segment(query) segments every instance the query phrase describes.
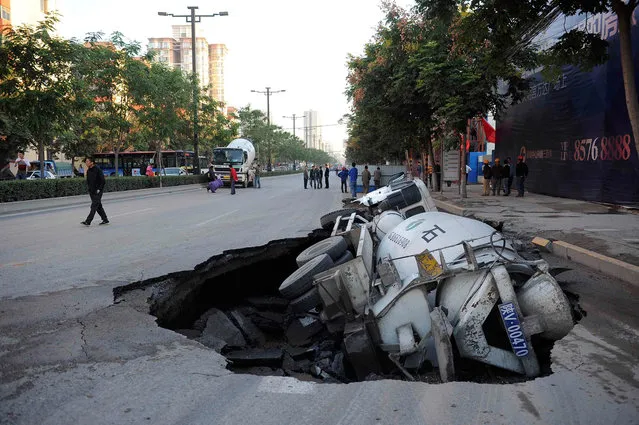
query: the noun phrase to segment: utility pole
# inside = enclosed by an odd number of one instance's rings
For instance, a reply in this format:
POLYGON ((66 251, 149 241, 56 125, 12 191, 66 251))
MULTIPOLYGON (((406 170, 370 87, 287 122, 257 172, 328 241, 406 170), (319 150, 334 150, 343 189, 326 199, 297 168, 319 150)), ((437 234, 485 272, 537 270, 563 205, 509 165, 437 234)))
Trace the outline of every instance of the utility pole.
MULTIPOLYGON (((267 98, 267 122, 270 132, 270 123, 271 125, 270 116, 270 95, 287 91, 285 89, 279 90, 274 90, 276 91, 271 90, 271 87, 266 87, 266 91, 251 90, 251 92, 256 93, 265 94, 267 98)), ((272 168, 271 157, 271 149, 270 145, 271 141, 269 140, 267 142, 268 158, 267 169, 269 172, 272 168)), ((268 135, 267 133, 267 137, 269 137, 268 135)))
POLYGON ((461 198, 467 198, 466 177, 466 144, 469 143, 470 138, 471 134, 471 119, 467 119, 467 129, 466 140, 462 141, 461 152, 461 171, 460 175, 461 185, 461 198))
POLYGON ((199 105, 199 90, 196 63, 196 37, 195 24, 201 21, 201 17, 228 16, 228 12, 224 11, 207 15, 196 15, 195 11, 200 7, 197 6, 187 6, 191 13, 188 15, 180 15, 164 12, 158 12, 158 16, 185 17, 187 23, 191 23, 191 39, 192 61, 193 95, 193 135, 194 157, 193 174, 200 174, 199 155, 198 113, 199 105))
MULTIPOLYGON (((292 114, 292 116, 283 116, 283 118, 291 119, 292 117, 293 123, 293 135, 295 139, 296 133, 296 120, 297 116, 296 114, 292 114)), ((302 116, 298 118, 305 118, 306 116, 304 115, 302 116)))

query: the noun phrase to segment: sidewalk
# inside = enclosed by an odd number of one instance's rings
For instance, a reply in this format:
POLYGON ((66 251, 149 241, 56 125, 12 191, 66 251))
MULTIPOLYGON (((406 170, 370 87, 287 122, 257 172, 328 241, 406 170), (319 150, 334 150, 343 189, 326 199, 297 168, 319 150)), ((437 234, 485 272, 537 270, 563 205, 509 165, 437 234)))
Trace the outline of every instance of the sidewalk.
MULTIPOLYGON (((620 208, 583 201, 546 196, 527 192, 525 197, 521 198, 516 197, 516 190, 508 196, 481 196, 482 188, 479 184, 467 185, 467 199, 462 199, 456 186, 444 187, 444 194, 431 192, 436 204, 440 210, 459 215, 470 216, 480 219, 503 222, 503 232, 515 235, 525 241, 531 241, 535 236, 554 241, 562 241, 580 248, 563 255, 573 260, 602 271, 597 265, 602 255, 632 265, 637 273, 635 283, 639 284, 639 214, 620 208), (582 261, 577 260, 583 250, 589 250, 597 255, 591 256, 587 255, 582 261)), ((624 266, 614 262, 609 264, 609 268, 615 269, 624 266)), ((562 243, 554 243, 558 249, 562 243)))
MULTIPOLYGON (((42 199, 23 201, 0 203, 0 217, 7 216, 13 214, 46 210, 67 208, 72 206, 83 205, 90 206, 91 202, 88 194, 73 196, 42 199)), ((174 186, 159 188, 144 189, 114 192, 105 192, 103 196, 103 201, 133 199, 152 196, 156 196, 170 193, 179 192, 200 190, 205 188, 200 184, 192 184, 188 185, 174 186)))

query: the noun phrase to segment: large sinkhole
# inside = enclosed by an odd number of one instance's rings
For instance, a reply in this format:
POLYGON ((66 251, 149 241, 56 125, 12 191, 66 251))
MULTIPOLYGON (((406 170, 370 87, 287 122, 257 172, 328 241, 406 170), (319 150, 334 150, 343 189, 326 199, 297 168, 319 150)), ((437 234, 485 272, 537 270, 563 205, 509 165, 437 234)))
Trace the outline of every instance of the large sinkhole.
MULTIPOLYGON (((194 271, 174 273, 116 288, 116 300, 133 289, 152 288, 149 299, 150 313, 156 317, 158 325, 184 335, 224 355, 228 361, 227 368, 237 373, 279 376, 292 376, 302 380, 335 383, 346 383, 366 380, 389 379, 408 380, 407 375, 378 347, 373 347, 374 355, 345 356, 343 333, 324 325, 317 310, 301 314, 292 309, 289 301, 280 295, 278 288, 287 277, 297 269, 296 257, 308 247, 328 237, 329 233, 323 230, 316 230, 307 237, 277 240, 262 246, 226 251, 197 266, 194 271), (361 376, 362 363, 376 362, 376 372, 361 376)), ((526 376, 461 357, 453 339, 452 345, 456 380, 486 383, 514 383, 528 380, 526 376)), ((507 350, 511 349, 496 307, 482 325, 488 344, 507 350)), ((532 341, 541 369, 541 377, 551 374, 550 353, 554 343, 534 336, 532 341)), ((420 368, 409 374, 413 379, 424 382, 441 383, 439 371, 426 360, 420 368)), ((585 313, 579 307, 577 294, 566 293, 571 304, 574 322, 578 322, 585 313)))

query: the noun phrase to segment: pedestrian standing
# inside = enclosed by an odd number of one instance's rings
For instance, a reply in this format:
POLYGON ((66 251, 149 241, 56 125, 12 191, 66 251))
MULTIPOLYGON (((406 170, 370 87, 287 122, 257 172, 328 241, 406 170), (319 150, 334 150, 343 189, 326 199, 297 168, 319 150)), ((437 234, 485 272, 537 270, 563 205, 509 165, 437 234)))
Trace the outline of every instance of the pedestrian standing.
POLYGON ((508 177, 507 183, 508 191, 508 196, 511 192, 511 190, 515 175, 515 168, 516 168, 514 164, 512 164, 512 160, 510 156, 507 159, 510 166, 509 171, 510 173, 508 177))
POLYGON ((341 170, 338 174, 338 177, 340 177, 341 183, 341 192, 344 193, 348 193, 347 182, 349 174, 348 170, 344 165, 341 170))
POLYGON ((151 164, 149 163, 146 168, 146 173, 145 171, 146 176, 150 178, 154 178, 155 175, 151 164))
POLYGON ((18 153, 18 157, 15 161, 15 166, 16 164, 17 170, 16 179, 20 180, 27 178, 27 171, 30 166, 30 161, 24 157, 24 151, 20 150, 18 153))
POLYGON ((511 174, 510 168, 511 170, 510 161, 508 157, 504 162, 504 165, 502 171, 502 179, 504 192, 504 196, 509 196, 510 191, 509 184, 510 172, 511 174))
POLYGON ((235 187, 235 185, 238 180, 237 172, 236 172, 235 168, 231 166, 230 169, 231 190, 231 195, 232 195, 236 194, 235 187))
POLYGON ((497 196, 501 195, 502 185, 502 179, 503 167, 500 163, 500 159, 496 158, 493 166, 491 170, 492 196, 499 195, 497 196))
POLYGON ((329 189, 329 178, 330 172, 329 165, 327 164, 325 164, 324 176, 325 180, 325 188, 328 189, 329 189))
POLYGON ((318 188, 320 188, 321 189, 323 185, 322 184, 322 175, 323 175, 321 166, 317 165, 319 166, 314 167, 316 168, 316 176, 318 188))
POLYGON ((525 191, 524 184, 528 174, 528 169, 527 164, 523 162, 523 156, 518 156, 518 162, 516 166, 516 175, 518 186, 518 193, 517 197, 523 197, 525 191))
POLYGON ((417 164, 417 177, 421 179, 422 177, 423 169, 422 165, 420 161, 418 161, 417 164))
POLYGON ((352 199, 357 197, 356 192, 356 185, 358 173, 355 162, 352 162, 352 167, 349 171, 349 180, 352 199))
POLYGON ((375 171, 373 177, 375 188, 375 189, 379 189, 381 186, 381 179, 382 175, 380 167, 378 166, 375 171))
POLYGON ((469 175, 472 171, 472 168, 467 164, 466 164, 465 168, 466 174, 465 180, 466 178, 466 184, 468 184, 468 181, 469 175))
POLYGON ((309 176, 308 168, 305 164, 303 171, 304 189, 308 189, 307 184, 308 184, 309 176))
POLYGON ((261 173, 261 165, 257 162, 254 171, 254 183, 253 181, 254 188, 261 188, 261 179, 260 181, 261 173))
POLYGON ((85 220, 80 223, 89 227, 97 211, 102 220, 99 224, 102 225, 110 224, 101 202, 105 181, 104 175, 101 169, 95 165, 93 157, 84 158, 87 169, 86 174, 86 178, 89 194, 92 202, 89 214, 85 220))
POLYGON ((368 170, 368 166, 366 165, 362 174, 363 193, 364 195, 368 193, 369 191, 371 175, 370 171, 368 170))
POLYGON ((491 167, 490 167, 488 159, 484 159, 483 163, 484 163, 482 170, 483 176, 483 191, 482 196, 488 196, 489 194, 490 189, 491 171, 491 167))

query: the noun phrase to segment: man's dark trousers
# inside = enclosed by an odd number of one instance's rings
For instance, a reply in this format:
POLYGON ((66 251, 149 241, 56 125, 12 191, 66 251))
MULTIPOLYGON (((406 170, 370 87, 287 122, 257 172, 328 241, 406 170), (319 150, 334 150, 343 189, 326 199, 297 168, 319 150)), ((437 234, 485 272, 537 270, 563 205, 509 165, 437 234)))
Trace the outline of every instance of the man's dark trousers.
POLYGON ((102 196, 102 192, 98 193, 90 193, 90 197, 92 202, 90 212, 85 222, 90 223, 93 219, 96 212, 97 212, 103 221, 108 221, 107 216, 103 208, 101 201, 102 196))
POLYGON ((325 175, 325 185, 326 189, 329 189, 329 175, 327 172, 325 175))

